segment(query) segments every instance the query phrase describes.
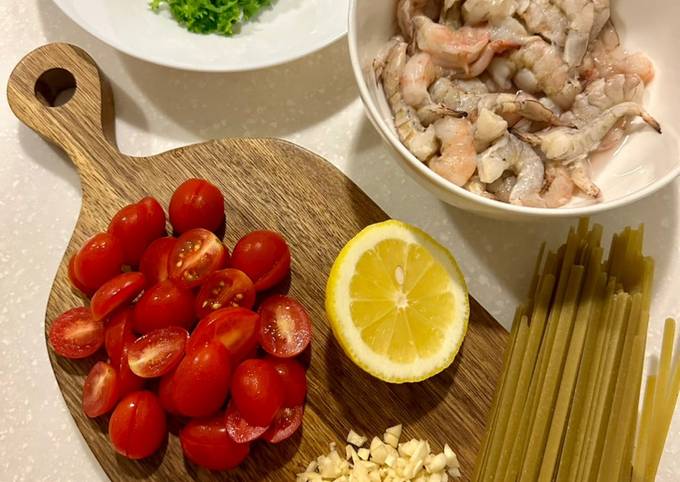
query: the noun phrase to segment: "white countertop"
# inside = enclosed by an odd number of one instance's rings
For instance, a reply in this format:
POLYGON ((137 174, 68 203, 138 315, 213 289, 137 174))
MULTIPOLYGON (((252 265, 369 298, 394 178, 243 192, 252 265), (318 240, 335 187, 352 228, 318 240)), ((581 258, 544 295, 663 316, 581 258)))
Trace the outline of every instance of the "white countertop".
MULTIPOLYGON (((516 303, 525 291, 538 246, 546 239, 554 247, 564 240, 570 222, 558 221, 545 224, 522 224, 493 221, 470 215, 438 202, 402 172, 363 113, 351 71, 344 39, 312 56, 284 66, 256 72, 233 74, 202 74, 177 71, 148 64, 114 51, 77 27, 48 0, 3 0, 0 5, 0 77, 3 88, 12 68, 25 53, 49 41, 69 41, 88 50, 113 83, 117 114, 117 139, 122 151, 132 154, 149 154, 205 139, 235 136, 275 136, 291 140, 324 156, 356 182, 391 216, 416 224, 448 246, 458 258, 468 280, 472 294, 506 326, 516 303)), ((52 280, 81 207, 78 175, 67 159, 23 125, 11 113, 3 92, 0 104, 0 364, 0 480, 54 481, 107 479, 74 425, 53 377, 43 336, 43 317, 52 280)), ((680 315, 680 267, 679 186, 678 182, 648 200, 594 219, 605 225, 608 234, 626 225, 647 224, 646 251, 657 259, 656 287, 648 349, 656 353, 659 349, 664 317, 680 315)), ((680 481, 680 410, 676 410, 675 418, 657 481, 680 481)))

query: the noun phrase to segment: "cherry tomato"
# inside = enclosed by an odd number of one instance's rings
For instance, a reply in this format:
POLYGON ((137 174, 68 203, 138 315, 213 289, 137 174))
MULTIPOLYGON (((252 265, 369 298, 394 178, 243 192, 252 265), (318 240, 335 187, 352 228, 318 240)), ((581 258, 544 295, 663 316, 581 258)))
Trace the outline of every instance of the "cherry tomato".
POLYGON ((267 360, 257 359, 250 359, 241 363, 234 372, 232 386, 232 399, 239 411, 249 424, 259 426, 266 426, 270 424, 283 405, 284 399, 284 389, 281 379, 271 363, 267 360))
POLYGON ((77 359, 87 357, 93 354, 104 344, 104 326, 102 322, 94 319, 88 308, 78 307, 67 311, 58 316, 52 323, 49 330, 49 342, 56 354, 68 358, 77 359))
POLYGON ((150 378, 162 376, 172 370, 180 361, 184 354, 184 350, 188 335, 185 329, 178 327, 169 327, 152 331, 139 338, 128 347, 128 363, 133 373, 142 378, 150 378))
POLYGON ((228 251, 222 242, 210 231, 199 228, 185 232, 178 240, 169 257, 169 267, 170 279, 175 280, 185 287, 190 288, 202 284, 209 275, 227 265, 229 257, 228 251))
POLYGON ((120 396, 122 397, 132 392, 140 390, 144 387, 144 379, 133 373, 129 365, 128 356, 128 349, 129 345, 124 345, 120 363, 118 366, 118 375, 120 396))
POLYGON ((174 372, 170 374, 174 380, 170 382, 173 386, 172 403, 179 414, 195 417, 206 416, 216 412, 223 404, 229 392, 231 369, 228 351, 222 345, 216 342, 210 342, 191 354, 187 354, 174 372))
POLYGON ((133 312, 131 307, 127 307, 115 313, 111 318, 105 328, 104 343, 105 348, 111 362, 114 367, 119 367, 121 362, 124 346, 134 341, 135 339, 132 326, 133 312))
POLYGON ((98 233, 86 241, 80 249, 75 255, 74 265, 73 270, 74 276, 85 289, 84 293, 94 292, 107 281, 120 273, 124 260, 124 256, 122 244, 119 240, 108 233, 98 233))
POLYGON ((114 408, 118 399, 119 392, 117 371, 110 364, 99 361, 92 367, 85 380, 83 389, 82 402, 83 410, 87 417, 94 418, 106 414, 114 408))
POLYGON ((143 252, 153 240, 165 235, 165 215, 161 206, 153 197, 147 197, 135 204, 127 205, 114 215, 109 225, 108 232, 115 237, 120 240, 123 248, 125 264, 136 266, 139 262, 143 252))
POLYGON ((255 302, 256 294, 253 284, 246 274, 239 270, 233 269, 223 269, 213 273, 206 279, 199 292, 196 299, 195 308, 196 314, 198 318, 203 318, 211 312, 218 309, 226 307, 241 307, 251 309, 255 302))
POLYGON ((219 189, 208 181, 201 179, 189 179, 180 185, 173 194, 169 207, 170 220, 176 232, 183 233, 195 228, 202 228, 212 231, 218 230, 224 221, 224 199, 219 189))
POLYGON ((158 393, 161 404, 166 411, 167 412, 173 414, 178 414, 175 406, 174 399, 174 372, 170 372, 161 378, 159 385, 158 393))
POLYGON ((242 308, 224 308, 213 312, 199 322, 190 339, 186 350, 188 354, 201 347, 207 342, 213 339, 222 343, 229 352, 232 363, 237 363, 252 353, 257 345, 257 329, 259 317, 255 312, 242 308))
POLYGON ((236 407, 232 400, 228 405, 225 415, 225 423, 227 432, 232 439, 233 440, 238 443, 247 443, 255 440, 261 436, 270 427, 266 426, 255 426, 248 423, 243 417, 236 407))
POLYGON ((306 369, 297 361, 293 359, 283 359, 269 356, 266 359, 271 362, 282 381, 284 389, 284 407, 292 407, 304 404, 307 391, 306 369))
POLYGON ((192 462, 211 470, 227 470, 238 466, 247 456, 249 452, 249 444, 238 444, 230 438, 225 427, 224 414, 220 413, 210 418, 193 419, 180 431, 180 440, 184 454, 192 462))
POLYGON ((305 350, 311 340, 312 334, 311 322, 303 306, 292 298, 280 295, 274 295, 265 300, 260 307, 259 312, 261 319, 259 331, 259 337, 260 343, 265 351, 270 354, 282 358, 289 358, 297 355, 305 350))
POLYGON ((182 288, 175 282, 167 280, 149 287, 135 305, 133 325, 136 331, 143 334, 158 329, 173 326, 178 326, 189 330, 194 323, 194 296, 190 290, 182 288))
POLYGON ((269 429, 260 437, 270 443, 277 444, 287 439, 295 433, 302 424, 304 410, 303 406, 297 406, 295 407, 287 407, 280 410, 269 428, 269 429))
POLYGON ((148 284, 151 285, 167 280, 169 276, 168 271, 168 260, 171 252, 178 240, 173 237, 163 237, 155 240, 148 246, 142 255, 139 264, 139 270, 143 273, 148 284))
POLYGON ((75 255, 72 255, 69 261, 68 268, 68 273, 69 279, 73 287, 87 296, 91 296, 94 291, 89 288, 76 277, 75 272, 75 255))
POLYGON ((291 256, 289 248, 285 240, 279 233, 264 230, 251 232, 239 240, 234 249, 231 260, 231 266, 246 273, 254 283, 255 289, 259 292, 270 288, 282 281, 289 274, 291 262, 291 256))
POLYGON ((149 456, 159 449, 168 433, 165 413, 156 395, 149 391, 137 391, 128 395, 119 402, 110 418, 109 425, 109 437, 116 451, 127 458, 134 459, 141 459, 149 456))
POLYGON ((129 272, 120 274, 102 285, 92 296, 90 307, 93 315, 96 319, 103 319, 116 309, 134 300, 142 291, 145 285, 145 280, 143 275, 138 272, 129 272))

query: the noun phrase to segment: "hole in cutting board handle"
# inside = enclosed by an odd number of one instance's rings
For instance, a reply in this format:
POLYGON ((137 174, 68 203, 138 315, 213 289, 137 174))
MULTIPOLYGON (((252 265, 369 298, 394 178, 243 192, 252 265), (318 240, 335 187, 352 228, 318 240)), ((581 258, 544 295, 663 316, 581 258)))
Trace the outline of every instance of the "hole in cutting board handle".
POLYGON ((75 77, 68 70, 61 68, 54 68, 44 72, 37 80, 35 84, 34 91, 37 98, 47 107, 58 107, 67 103, 73 96, 77 87, 75 77))

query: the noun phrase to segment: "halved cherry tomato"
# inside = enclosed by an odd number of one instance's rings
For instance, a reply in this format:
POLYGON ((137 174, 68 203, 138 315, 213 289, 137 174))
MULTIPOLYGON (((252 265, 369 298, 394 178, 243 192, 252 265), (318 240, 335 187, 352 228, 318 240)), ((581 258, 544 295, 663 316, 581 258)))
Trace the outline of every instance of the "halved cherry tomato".
POLYGON ((172 370, 180 361, 184 353, 185 344, 188 338, 188 333, 185 329, 178 327, 169 327, 152 331, 133 342, 128 348, 128 363, 133 373, 143 378, 150 378, 162 376, 172 370))
POLYGON ((238 363, 253 352, 257 345, 257 329, 259 317, 255 312, 242 308, 224 308, 211 313, 200 321, 190 338, 186 349, 187 353, 191 353, 211 340, 219 341, 229 352, 232 363, 238 363))
POLYGON ((170 279, 175 280, 185 287, 190 288, 202 284, 209 275, 227 265, 229 257, 228 251, 222 242, 211 232, 205 229, 197 228, 184 233, 178 240, 170 255, 169 262, 170 279))
POLYGON ((133 325, 136 331, 143 334, 158 329, 173 326, 178 326, 189 330, 194 322, 194 296, 190 290, 182 288, 175 282, 166 280, 149 287, 135 305, 133 325))
POLYGON ((165 413, 156 395, 149 391, 138 391, 128 395, 122 399, 116 407, 109 421, 109 436, 113 446, 118 453, 130 459, 141 459, 149 456, 159 449, 168 433, 165 413))
POLYGON ((293 299, 282 295, 274 295, 265 300, 258 311, 261 318, 259 332, 260 343, 265 351, 270 354, 282 358, 289 358, 297 355, 306 349, 311 340, 312 334, 311 322, 303 306, 293 299))
POLYGON ((180 185, 173 194, 170 202, 169 209, 170 220, 176 232, 183 233, 195 228, 202 228, 212 231, 218 230, 224 221, 224 199, 219 189, 208 181, 201 179, 189 179, 180 185))
POLYGON ((118 378, 117 372, 110 364, 99 361, 92 367, 85 380, 83 389, 82 402, 83 410, 86 415, 91 418, 97 417, 105 414, 112 410, 116 404, 119 395, 118 378))
POLYGON ((278 411, 282 408, 284 400, 284 389, 281 379, 269 361, 260 359, 250 359, 241 363, 234 372, 232 384, 232 399, 239 411, 249 424, 259 426, 266 426, 271 423, 278 411))
POLYGON ((184 454, 191 462, 211 470, 227 470, 238 466, 247 456, 249 452, 249 444, 239 444, 232 440, 226 430, 224 420, 224 414, 220 413, 210 418, 193 419, 180 431, 180 440, 184 454))
POLYGON ((131 343, 135 340, 132 323, 133 317, 133 312, 131 307, 127 307, 113 314, 105 328, 104 343, 105 349, 113 366, 118 368, 121 362, 124 346, 131 343))
POLYGON ((165 376, 171 376, 174 380, 170 382, 173 386, 172 404, 178 413, 187 416, 197 417, 210 415, 219 409, 223 404, 229 392, 231 373, 231 368, 228 351, 218 342, 210 342, 191 354, 187 354, 174 372, 165 376))
POLYGON ((127 205, 114 215, 109 225, 108 232, 122 242, 125 263, 134 266, 138 264, 145 249, 153 240, 165 235, 165 215, 161 206, 153 197, 147 197, 135 204, 127 205))
POLYGON ((251 232, 239 240, 234 249, 231 260, 231 266, 246 273, 254 283, 255 289, 259 292, 270 288, 282 281, 289 274, 291 262, 291 256, 289 248, 285 240, 279 233, 264 230, 251 232))
POLYGON ((85 289, 84 293, 94 292, 107 281, 120 273, 124 260, 124 256, 122 244, 119 240, 108 233, 98 233, 86 241, 80 249, 75 255, 73 270, 74 276, 85 289))
POLYGON ((104 343, 104 326, 102 321, 94 319, 88 308, 78 307, 67 311, 58 316, 52 323, 49 330, 49 342, 56 354, 67 358, 76 359, 88 357, 96 352, 104 343))
POLYGON ((255 426, 248 423, 238 410, 232 400, 228 405, 225 415, 225 421, 226 429, 230 437, 237 443, 247 443, 255 440, 261 436, 270 427, 266 426, 255 426))
POLYGON ((177 243, 177 239, 173 237, 163 237, 155 240, 148 246, 142 255, 139 264, 139 271, 143 273, 148 284, 151 285, 167 280, 169 276, 168 271, 169 256, 172 250, 177 243))
POLYGON ((267 431, 261 436, 261 438, 272 444, 277 444, 287 439, 291 436, 298 430, 302 423, 304 410, 303 406, 283 408, 277 415, 267 431))
POLYGON ((75 272, 75 254, 70 259, 68 265, 68 273, 69 279, 73 287, 83 293, 87 296, 91 296, 94 291, 89 288, 76 277, 75 272))
POLYGON ((251 309, 255 302, 256 294, 253 284, 246 274, 239 270, 233 269, 224 269, 215 272, 207 277, 196 298, 195 309, 198 318, 203 318, 211 312, 221 308, 230 307, 241 307, 251 309))
POLYGON ((307 391, 306 369, 297 361, 293 359, 283 359, 269 356, 266 359, 271 362, 282 381, 284 389, 284 407, 293 407, 304 404, 307 391))
POLYGON ((116 309, 134 300, 142 291, 145 285, 145 280, 143 275, 138 272, 130 272, 121 274, 103 284, 92 296, 90 307, 93 315, 96 319, 103 319, 116 309))
POLYGON ((144 387, 145 380, 133 373, 129 366, 128 355, 128 349, 129 345, 124 345, 120 363, 118 366, 118 375, 120 396, 122 397, 132 392, 140 390, 144 387))

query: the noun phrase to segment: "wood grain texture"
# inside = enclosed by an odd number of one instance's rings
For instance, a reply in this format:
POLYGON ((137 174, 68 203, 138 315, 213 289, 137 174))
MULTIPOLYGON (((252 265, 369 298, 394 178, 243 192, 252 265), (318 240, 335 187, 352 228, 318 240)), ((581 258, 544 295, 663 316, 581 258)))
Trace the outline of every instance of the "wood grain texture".
MULTIPOLYGON (((448 442, 459 455, 465 480, 470 478, 496 382, 500 374, 507 333, 472 299, 469 333, 452 367, 426 382, 404 385, 385 384, 364 373, 345 357, 329 330, 323 306, 325 283, 333 260, 346 241, 366 225, 387 219, 387 215, 345 176, 317 155, 279 139, 226 139, 189 146, 148 157, 129 157, 118 152, 113 135, 113 103, 110 89, 93 60, 82 49, 66 44, 49 44, 27 55, 14 70, 8 83, 8 99, 13 112, 32 129, 67 152, 80 173, 83 196, 82 210, 50 294, 44 330, 60 312, 84 302, 71 290, 67 276, 67 261, 87 237, 106 228, 109 219, 118 209, 147 195, 156 196, 166 207, 173 189, 188 177, 203 177, 218 185, 226 196, 227 224, 225 242, 231 247, 242 234, 259 227, 281 231, 292 245, 293 261, 290 293, 308 307, 315 329, 311 361, 308 398, 302 431, 281 446, 253 445, 249 459, 239 468, 227 473, 211 473, 198 468, 183 459, 177 436, 171 435, 166 446, 155 456, 136 463, 116 455, 107 441, 107 417, 91 420, 82 415, 80 403, 83 379, 94 360, 75 362, 50 355, 54 372, 68 407, 90 448, 111 480, 183 480, 290 481, 311 460, 328 449, 329 441, 341 442, 350 428, 370 436, 381 434, 387 426, 403 422, 406 437, 428 438, 437 450, 448 442), (54 71, 35 86, 42 74, 51 69, 64 69, 72 74, 77 85, 73 97, 63 106, 49 107, 37 92, 49 101, 63 85, 63 71, 54 71)), ((177 433, 178 421, 171 421, 172 432, 177 433)))

